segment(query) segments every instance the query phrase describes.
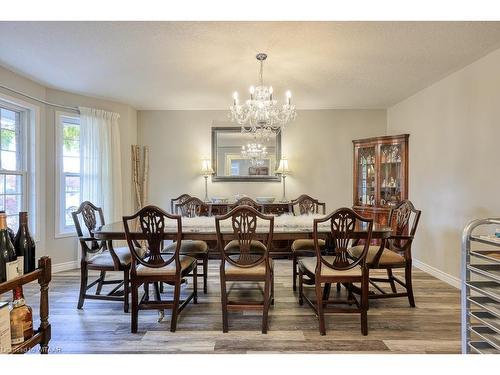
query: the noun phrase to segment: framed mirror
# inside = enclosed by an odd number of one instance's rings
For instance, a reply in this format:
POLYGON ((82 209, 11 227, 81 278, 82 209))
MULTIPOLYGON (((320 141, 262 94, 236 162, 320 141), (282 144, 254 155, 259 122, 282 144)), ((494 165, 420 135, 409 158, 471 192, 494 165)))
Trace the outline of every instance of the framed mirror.
POLYGON ((241 127, 212 127, 212 166, 215 172, 211 179, 215 181, 280 181, 280 177, 274 173, 277 168, 281 157, 281 134, 272 134, 269 139, 263 138, 256 138, 253 134, 247 133, 241 133, 241 127))

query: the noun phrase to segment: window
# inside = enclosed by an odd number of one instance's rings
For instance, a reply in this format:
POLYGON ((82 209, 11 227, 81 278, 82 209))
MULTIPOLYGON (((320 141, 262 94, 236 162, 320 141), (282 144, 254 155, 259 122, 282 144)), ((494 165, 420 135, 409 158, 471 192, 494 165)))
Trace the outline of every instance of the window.
POLYGON ((27 115, 26 111, 4 102, 0 102, 0 210, 6 211, 7 217, 7 224, 12 230, 16 231, 18 227, 18 215, 19 211, 27 210, 28 205, 27 198, 27 157, 24 151, 26 138, 25 124, 27 115))
POLYGON ((61 236, 74 234, 74 225, 71 213, 79 207, 81 200, 80 156, 80 120, 77 116, 61 113, 57 113, 57 146, 58 150, 57 155, 58 161, 57 165, 58 185, 58 205, 57 209, 58 215, 56 215, 57 220, 56 227, 59 228, 58 235, 61 236))

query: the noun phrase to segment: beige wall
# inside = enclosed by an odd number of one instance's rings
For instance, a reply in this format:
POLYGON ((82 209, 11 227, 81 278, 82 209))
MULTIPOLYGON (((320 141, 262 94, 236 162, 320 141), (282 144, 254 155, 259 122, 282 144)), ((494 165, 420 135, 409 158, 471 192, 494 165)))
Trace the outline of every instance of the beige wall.
MULTIPOLYGON (((53 265, 78 260, 78 246, 75 238, 55 238, 55 231, 55 113, 56 109, 19 96, 17 96, 21 99, 39 106, 41 111, 40 132, 41 153, 42 159, 41 173, 40 222, 40 241, 37 245, 37 257, 46 254, 51 256, 53 265)), ((120 137, 122 153, 122 159, 123 200, 124 212, 132 211, 133 198, 131 187, 131 176, 130 145, 137 143, 137 114, 136 110, 127 105, 69 93, 48 88, 16 74, 0 66, 0 82, 5 85, 17 90, 48 101, 68 106, 87 106, 102 109, 119 113, 120 137)), ((1 93, 16 97, 10 92, 0 89, 1 93)))
POLYGON ((410 182, 409 193, 416 206, 422 210, 422 217, 414 248, 414 258, 453 276, 459 277, 460 263, 460 238, 463 227, 472 219, 500 215, 500 177, 499 173, 500 157, 499 149, 500 129, 500 49, 388 109, 387 116, 387 134, 410 133, 410 182))
MULTIPOLYGON (((283 153, 288 157, 292 175, 287 178, 287 197, 293 198, 304 192, 325 201, 328 210, 352 204, 352 139, 386 134, 386 110, 307 110, 298 112, 296 121, 287 128, 283 138, 283 153)), ((204 198, 204 186, 203 177, 199 175, 202 159, 211 157, 211 128, 214 121, 217 125, 228 124, 227 111, 138 111, 138 139, 140 144, 151 146, 150 176, 150 202, 165 208, 170 207, 170 199, 186 192, 204 198)), ((282 192, 282 185, 278 182, 213 182, 209 181, 209 196, 230 196, 239 193, 243 193, 253 197, 258 196, 274 196, 280 199, 282 192)))

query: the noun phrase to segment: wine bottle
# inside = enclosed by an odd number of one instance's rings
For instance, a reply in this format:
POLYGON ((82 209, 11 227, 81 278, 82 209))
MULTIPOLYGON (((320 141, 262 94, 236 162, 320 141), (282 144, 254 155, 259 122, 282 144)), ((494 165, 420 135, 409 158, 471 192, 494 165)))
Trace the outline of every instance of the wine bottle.
POLYGON ((18 268, 18 263, 16 253, 7 230, 6 216, 5 213, 0 213, 0 282, 4 282, 14 278, 19 275, 18 268))
POLYGON ((19 271, 20 275, 34 271, 36 267, 35 264, 35 242, 31 236, 29 231, 28 224, 28 212, 19 212, 19 228, 14 241, 14 245, 17 257, 19 264, 19 271))
MULTIPOLYGON (((7 226, 7 229, 11 242, 14 243, 15 234, 13 230, 11 228, 7 226)), ((0 214, 5 212, 4 210, 0 210, 0 214)))
POLYGON ((19 345, 33 336, 33 316, 31 307, 26 305, 23 293, 22 286, 17 286, 13 292, 13 300, 12 305, 13 307, 10 313, 11 337, 11 345, 19 345))

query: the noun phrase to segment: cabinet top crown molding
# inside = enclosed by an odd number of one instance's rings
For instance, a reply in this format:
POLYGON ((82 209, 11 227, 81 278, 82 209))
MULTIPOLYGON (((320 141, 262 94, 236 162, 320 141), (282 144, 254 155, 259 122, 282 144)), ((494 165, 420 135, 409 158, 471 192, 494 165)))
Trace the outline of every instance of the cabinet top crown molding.
POLYGON ((406 140, 409 138, 410 134, 402 134, 398 135, 395 135, 379 136, 361 139, 351 141, 355 144, 361 143, 378 142, 390 141, 399 140, 405 139, 406 140))

